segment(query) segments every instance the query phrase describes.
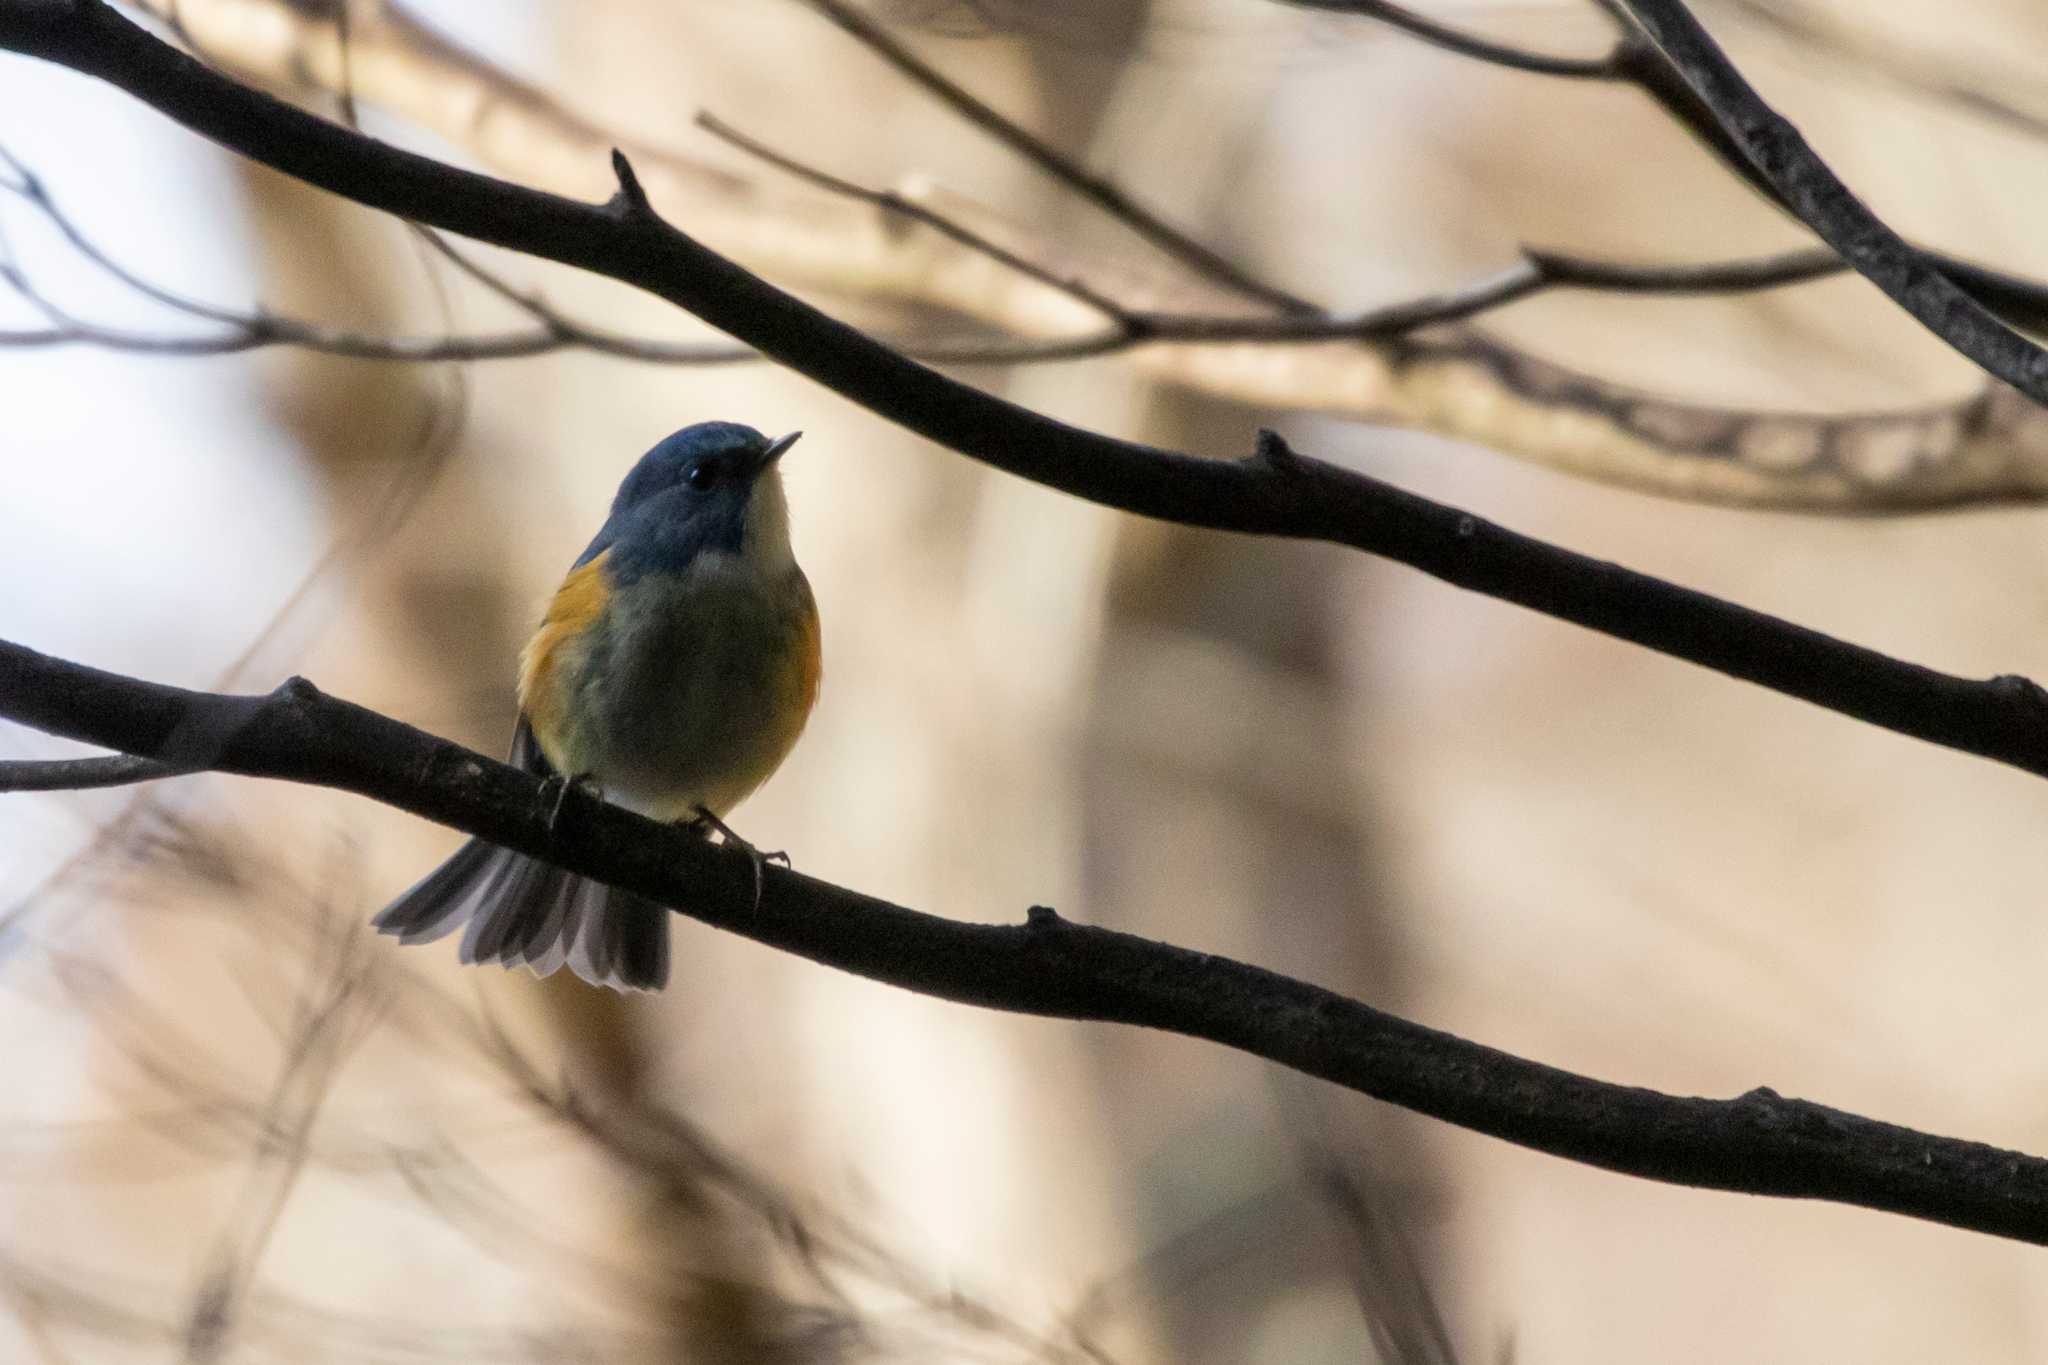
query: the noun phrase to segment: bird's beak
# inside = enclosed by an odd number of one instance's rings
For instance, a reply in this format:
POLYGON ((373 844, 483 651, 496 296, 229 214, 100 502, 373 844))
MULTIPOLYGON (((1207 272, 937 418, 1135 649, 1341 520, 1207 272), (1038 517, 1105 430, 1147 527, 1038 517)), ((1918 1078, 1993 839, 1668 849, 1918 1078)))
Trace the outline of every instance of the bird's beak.
POLYGON ((759 460, 758 469, 763 471, 772 466, 799 440, 803 433, 799 431, 795 431, 771 441, 764 449, 759 460))

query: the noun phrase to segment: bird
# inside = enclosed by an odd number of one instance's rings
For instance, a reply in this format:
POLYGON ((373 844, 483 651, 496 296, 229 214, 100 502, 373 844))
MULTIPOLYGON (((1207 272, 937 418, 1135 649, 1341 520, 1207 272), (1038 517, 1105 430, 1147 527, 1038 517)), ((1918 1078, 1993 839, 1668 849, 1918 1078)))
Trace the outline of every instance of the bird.
MULTIPOLYGON (((794 556, 779 461, 802 433, 768 439, 751 426, 715 420, 684 427, 650 448, 624 477, 604 524, 562 581, 519 659, 517 723, 509 762, 559 785, 554 810, 570 784, 591 787, 606 800, 651 818, 712 830, 761 859, 722 819, 772 774, 792 750, 816 702, 821 678, 821 628, 812 590, 794 556)), ((375 927, 407 944, 426 943, 462 929, 461 961, 523 966, 544 977, 566 965, 584 981, 622 991, 659 991, 670 974, 668 911, 648 899, 474 838, 374 917, 375 927)))

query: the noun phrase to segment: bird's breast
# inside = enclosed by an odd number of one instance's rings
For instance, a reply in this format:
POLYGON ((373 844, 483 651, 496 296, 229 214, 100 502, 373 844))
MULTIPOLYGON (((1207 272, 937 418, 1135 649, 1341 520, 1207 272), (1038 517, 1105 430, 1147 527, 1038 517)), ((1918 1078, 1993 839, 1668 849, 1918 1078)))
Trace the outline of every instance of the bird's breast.
MULTIPOLYGON (((793 746, 815 701, 821 672, 819 624, 809 586, 795 565, 769 576, 737 556, 707 554, 681 572, 646 572, 622 584, 603 579, 602 606, 579 628, 557 630, 543 680, 530 662, 521 700, 543 750, 560 771, 594 776, 612 799, 658 819, 686 819, 700 805, 722 815, 767 779, 793 746)), ((528 657, 535 657, 550 628, 544 624, 528 657)))

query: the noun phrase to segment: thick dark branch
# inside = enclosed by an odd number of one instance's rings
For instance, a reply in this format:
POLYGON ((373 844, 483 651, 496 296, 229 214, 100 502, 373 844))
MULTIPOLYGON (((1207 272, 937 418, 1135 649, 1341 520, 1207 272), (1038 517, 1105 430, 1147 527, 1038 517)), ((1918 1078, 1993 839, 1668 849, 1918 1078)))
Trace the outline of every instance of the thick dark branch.
MULTIPOLYGON (((1695 90, 1680 67, 1645 34, 1622 0, 1599 0, 1625 31, 1609 58, 1615 80, 1634 85, 1717 156, 1723 164, 1773 204, 1805 222, 1804 215, 1756 165, 1741 142, 1722 123, 1712 106, 1695 90)), ((2048 284, 1999 271, 1914 243, 1905 244, 1917 262, 1941 274, 2012 325, 2036 331, 2048 330, 2048 284)))
POLYGON ((2048 402, 2048 352, 2010 329, 1885 224, 1840 181, 1789 122, 1764 103, 1679 0, 1621 0, 1791 210, 1856 268, 1950 346, 2039 402, 2048 402))
POLYGON ((2024 679, 1967 680, 1885 656, 1785 621, 1529 538, 1271 442, 1285 459, 1240 461, 1201 459, 1081 430, 929 370, 768 284, 664 223, 636 193, 623 157, 616 159, 627 189, 604 207, 584 204, 461 170, 375 141, 235 83, 143 32, 97 0, 18 0, 0 10, 0 44, 102 77, 236 151, 337 194, 445 230, 603 274, 659 295, 841 395, 941 445, 1017 475, 1108 506, 1193 526, 1332 542, 1398 560, 1449 582, 1681 658, 1892 730, 2048 776, 2048 694, 2024 679))
POLYGON ((1214 1041, 1452 1123, 1573 1160, 1657 1180, 1709 1188, 1850 1203, 2048 1245, 2048 1160, 1926 1134, 1758 1090, 1729 1101, 1681 1098, 1580 1077, 1396 1018, 1329 991, 1236 961, 1068 921, 1040 906, 1017 925, 967 924, 920 913, 772 866, 757 905, 749 858, 572 790, 562 796, 538 778, 292 680, 266 697, 196 693, 101 672, 0 640, 0 715, 54 733, 170 763, 349 790, 676 906, 700 921, 854 974, 965 1004, 1045 1016, 1136 1024, 1214 1041))
POLYGON ((1210 280, 1242 296, 1286 313, 1315 313, 1316 305, 1264 282, 1140 204, 1112 182, 1082 167, 924 62, 880 26, 842 0, 810 0, 814 8, 953 111, 1170 256, 1210 280))
MULTIPOLYGON (((1507 68, 1572 79, 1591 79, 1632 86, 1651 99, 1667 116, 1716 154, 1725 166, 1766 199, 1813 227, 1804 210, 1793 205, 1753 160, 1745 145, 1690 83, 1683 69, 1647 36, 1644 25, 1623 0, 1594 0, 1624 31, 1605 56, 1593 59, 1553 58, 1476 38, 1381 0, 1281 0, 1299 6, 1354 14, 1386 23, 1445 50, 1507 68)), ((1917 244, 1901 243, 1912 260, 1947 279, 2012 325, 2038 331, 2048 330, 2048 284, 1998 271, 1917 244)))

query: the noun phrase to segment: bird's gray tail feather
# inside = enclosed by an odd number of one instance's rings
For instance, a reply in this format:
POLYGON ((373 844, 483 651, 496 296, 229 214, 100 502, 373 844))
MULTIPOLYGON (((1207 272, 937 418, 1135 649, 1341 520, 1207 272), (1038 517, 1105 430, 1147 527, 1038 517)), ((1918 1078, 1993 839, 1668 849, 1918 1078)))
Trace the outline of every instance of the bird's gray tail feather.
POLYGON ((619 990, 660 990, 669 975, 668 911, 644 898, 474 838, 376 917, 374 927, 411 945, 440 938, 466 926, 461 946, 461 961, 529 967, 536 975, 546 976, 566 965, 585 981, 619 990))

